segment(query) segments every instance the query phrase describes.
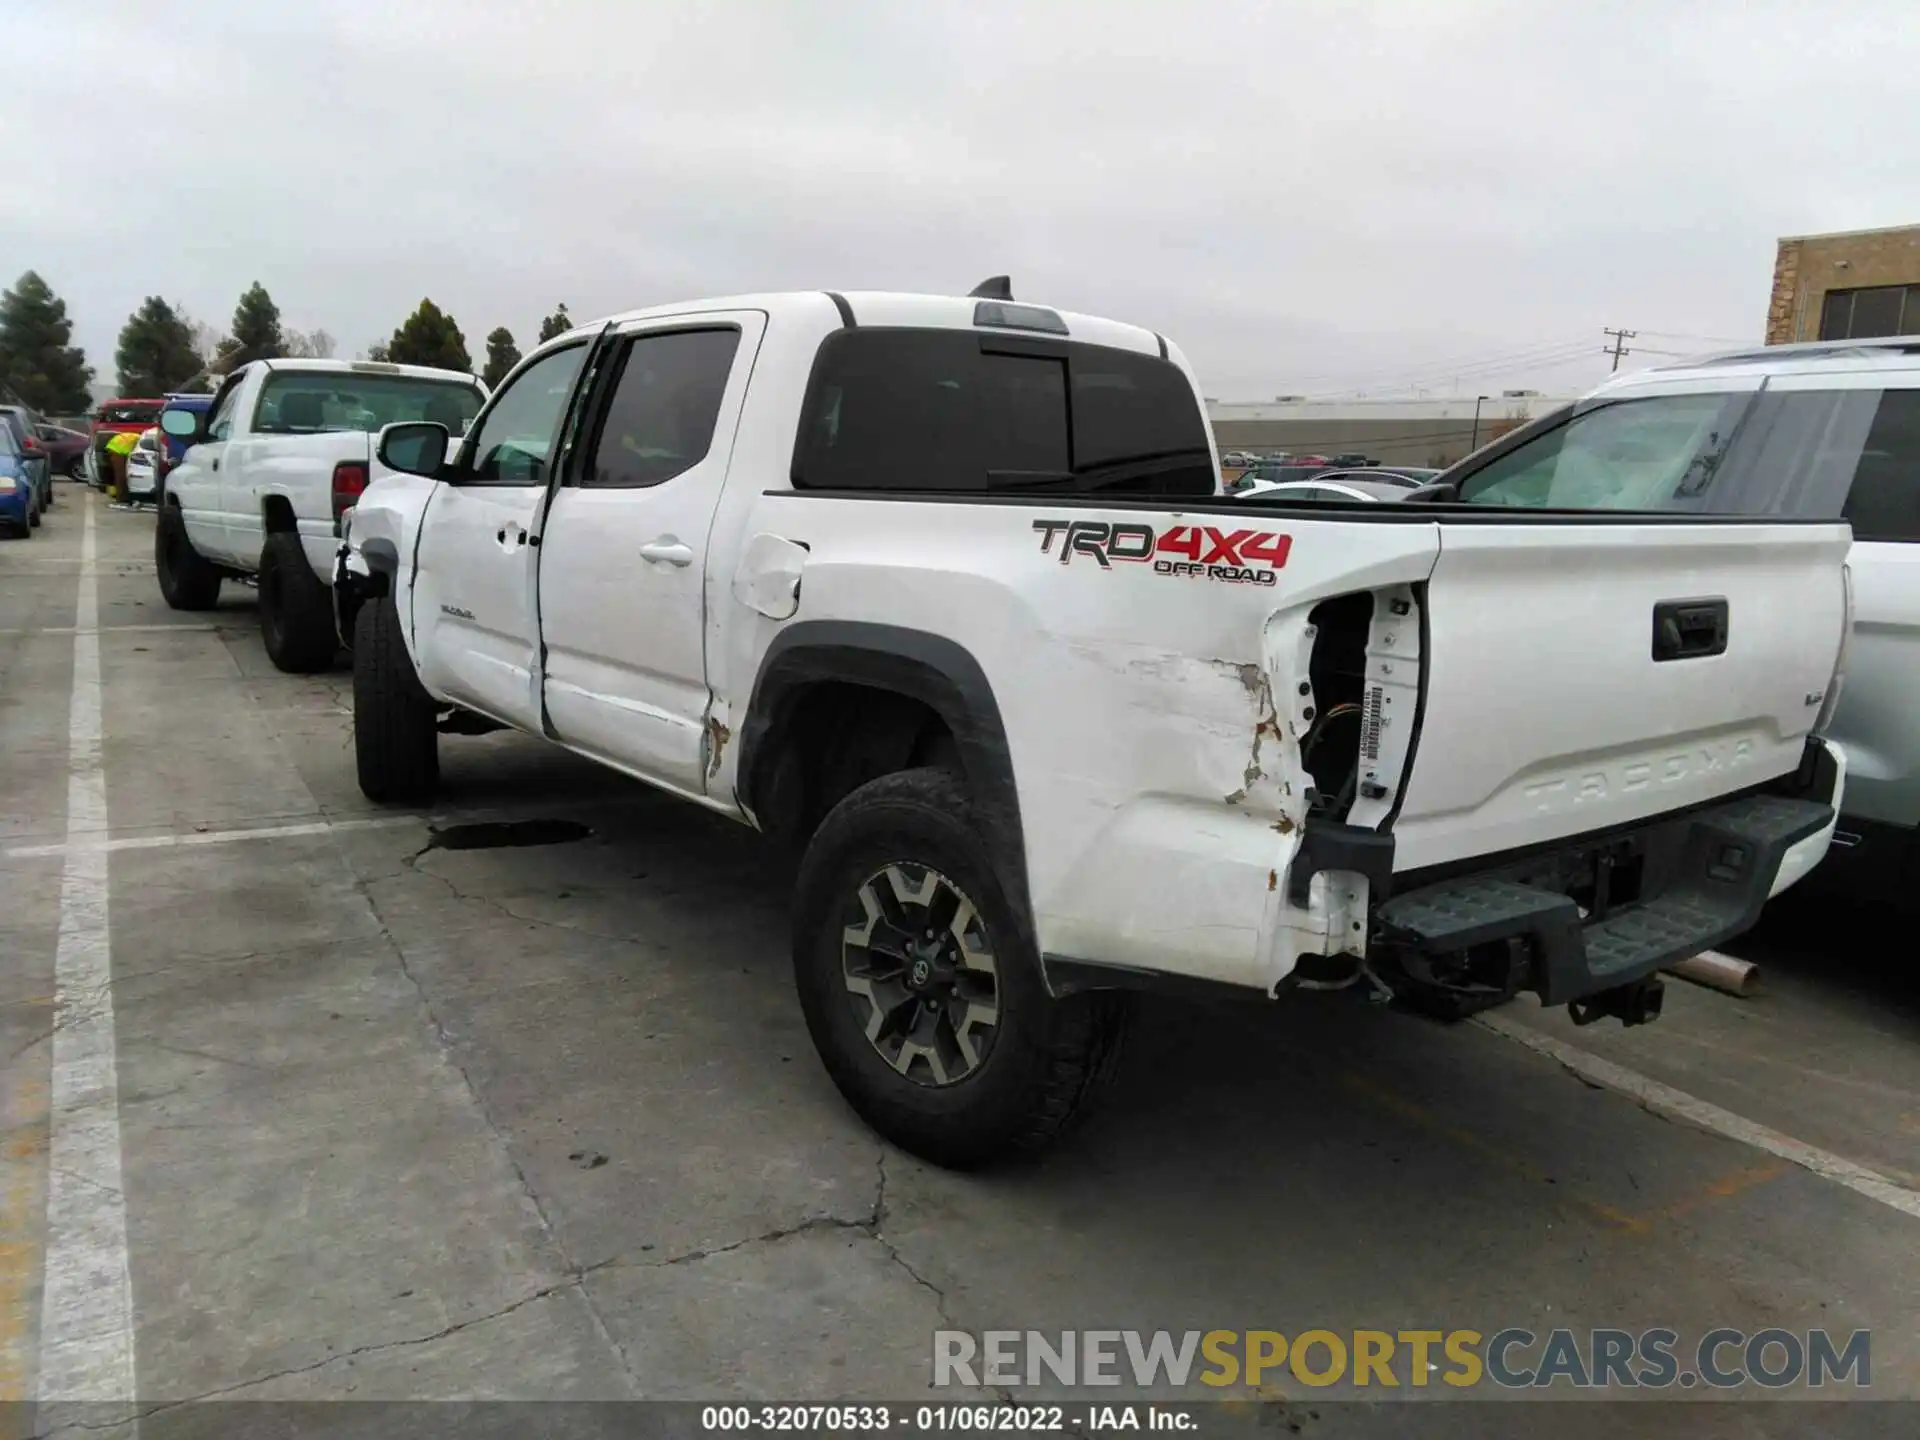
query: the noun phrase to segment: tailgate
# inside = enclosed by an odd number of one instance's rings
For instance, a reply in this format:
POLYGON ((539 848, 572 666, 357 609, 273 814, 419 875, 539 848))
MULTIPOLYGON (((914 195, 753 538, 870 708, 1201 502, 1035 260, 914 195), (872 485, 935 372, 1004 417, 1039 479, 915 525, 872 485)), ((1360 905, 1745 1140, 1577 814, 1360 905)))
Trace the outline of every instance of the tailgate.
POLYGON ((1832 680, 1847 619, 1844 561, 1851 535, 1845 524, 1632 522, 1519 524, 1444 521, 1427 601, 1426 688, 1410 775, 1393 829, 1397 871, 1561 839, 1697 805, 1795 770, 1832 680))

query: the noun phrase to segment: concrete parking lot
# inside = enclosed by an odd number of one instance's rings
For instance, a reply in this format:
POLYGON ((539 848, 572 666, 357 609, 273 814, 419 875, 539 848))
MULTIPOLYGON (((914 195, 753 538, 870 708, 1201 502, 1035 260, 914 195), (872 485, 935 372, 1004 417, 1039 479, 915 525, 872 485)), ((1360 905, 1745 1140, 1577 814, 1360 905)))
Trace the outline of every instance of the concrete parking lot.
MULTIPOLYGON (((150 575, 152 520, 69 486, 32 542, 0 542, 0 981, 5 1144, 0 1154, 0 1399, 34 1396, 48 1376, 129 1375, 143 1406, 196 1398, 918 1398, 928 1394, 935 1329, 1476 1329, 1872 1330, 1872 1394, 1920 1398, 1920 993, 1907 932, 1802 904, 1750 942, 1768 983, 1747 1002, 1673 983, 1658 1025, 1577 1030, 1527 1001, 1482 1024, 1440 1027, 1343 995, 1237 1008, 1156 1001, 1143 1010, 1117 1088, 1083 1131, 1040 1161, 974 1177, 934 1171, 880 1144, 845 1108, 813 1056, 789 982, 783 865, 753 835, 519 736, 447 740, 443 799, 429 815, 371 807, 353 781, 350 673, 291 678, 264 659, 248 590, 203 616, 169 612, 150 575)), ((1266 1391, 1289 1415, 1351 1389, 1305 1390, 1289 1375, 1266 1391)))

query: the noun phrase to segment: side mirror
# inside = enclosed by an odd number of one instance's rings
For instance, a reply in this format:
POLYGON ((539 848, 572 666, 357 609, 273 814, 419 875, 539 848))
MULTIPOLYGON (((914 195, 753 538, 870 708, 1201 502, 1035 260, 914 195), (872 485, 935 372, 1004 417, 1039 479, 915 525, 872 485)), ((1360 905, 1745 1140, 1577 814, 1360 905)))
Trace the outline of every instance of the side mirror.
POLYGON ((446 460, 450 438, 448 428, 433 422, 400 422, 385 426, 379 433, 376 454, 381 464, 391 470, 431 478, 438 478, 446 460))
POLYGON ((205 439, 205 424, 207 417, 203 412, 181 409, 162 410, 159 420, 161 430, 170 437, 193 444, 205 439))

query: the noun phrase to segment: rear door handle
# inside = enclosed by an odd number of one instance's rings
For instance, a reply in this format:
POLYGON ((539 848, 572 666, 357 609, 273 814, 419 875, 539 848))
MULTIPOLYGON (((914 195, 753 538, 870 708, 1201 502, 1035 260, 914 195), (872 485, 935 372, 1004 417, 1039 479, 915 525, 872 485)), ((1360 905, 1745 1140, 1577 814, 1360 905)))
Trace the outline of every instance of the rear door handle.
POLYGON ((1728 646, 1729 608, 1725 598, 1662 601, 1653 608, 1652 659, 1656 662, 1720 655, 1728 646))
POLYGON ((663 538, 641 546, 639 552, 641 558, 650 562, 668 564, 681 568, 690 566, 694 557, 690 547, 670 537, 663 538))

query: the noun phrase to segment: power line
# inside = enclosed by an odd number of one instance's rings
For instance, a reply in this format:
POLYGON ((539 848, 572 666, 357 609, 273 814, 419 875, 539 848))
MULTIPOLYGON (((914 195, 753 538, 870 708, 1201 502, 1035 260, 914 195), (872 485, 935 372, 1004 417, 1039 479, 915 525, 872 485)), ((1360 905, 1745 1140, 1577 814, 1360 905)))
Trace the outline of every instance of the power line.
POLYGON ((1486 359, 1476 363, 1437 367, 1430 370, 1391 372, 1377 376, 1364 384, 1339 391, 1319 391, 1313 398, 1351 395, 1362 389, 1373 392, 1401 390, 1452 381, 1480 378, 1501 373, 1551 366, 1590 356, 1591 350, 1588 342, 1574 342, 1570 344, 1486 359))
POLYGON ((1612 371, 1617 372, 1620 360, 1625 355, 1634 353, 1625 347, 1625 341, 1632 338, 1637 338, 1638 332, 1634 330, 1603 328, 1603 334, 1613 337, 1614 342, 1611 347, 1602 346, 1602 354, 1610 353, 1613 358, 1612 371))
POLYGON ((1359 369, 1291 375, 1289 383, 1299 384, 1352 378, 1369 387, 1400 378, 1431 374, 1448 376, 1507 363, 1523 363, 1535 356, 1585 348, 1585 342, 1575 340, 1538 344, 1506 351, 1484 351, 1450 358, 1411 362, 1399 367, 1384 369, 1359 369))

